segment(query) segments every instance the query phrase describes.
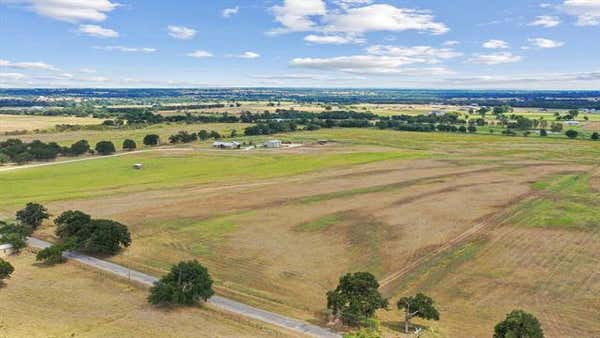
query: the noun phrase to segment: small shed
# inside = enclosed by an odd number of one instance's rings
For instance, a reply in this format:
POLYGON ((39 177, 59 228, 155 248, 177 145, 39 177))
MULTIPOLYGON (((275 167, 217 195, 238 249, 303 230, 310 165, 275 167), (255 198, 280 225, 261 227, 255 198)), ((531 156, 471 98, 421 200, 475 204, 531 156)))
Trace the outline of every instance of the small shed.
POLYGON ((280 148, 282 145, 282 141, 278 140, 270 140, 266 142, 265 141, 264 146, 267 148, 280 148))
POLYGON ((13 246, 10 244, 0 244, 0 257, 6 257, 12 254, 14 250, 13 251, 13 246))
POLYGON ((215 148, 224 149, 238 149, 241 147, 241 143, 235 141, 229 142, 225 142, 217 141, 213 143, 213 147, 215 148))

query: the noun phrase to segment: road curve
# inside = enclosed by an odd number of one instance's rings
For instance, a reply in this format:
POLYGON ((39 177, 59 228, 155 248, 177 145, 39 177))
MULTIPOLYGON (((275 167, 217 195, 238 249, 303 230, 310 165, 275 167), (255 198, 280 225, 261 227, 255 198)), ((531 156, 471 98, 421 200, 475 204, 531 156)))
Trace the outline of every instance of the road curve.
MULTIPOLYGON (((342 336, 327 329, 298 320, 260 309, 219 296, 214 296, 207 301, 211 304, 221 309, 246 317, 281 327, 285 329, 316 337, 334 337, 338 338, 342 336)), ((159 280, 155 277, 109 262, 75 252, 65 252, 64 257, 92 267, 148 286, 151 286, 159 280)), ((31 237, 27 241, 29 246, 34 248, 45 249, 53 244, 31 237)))

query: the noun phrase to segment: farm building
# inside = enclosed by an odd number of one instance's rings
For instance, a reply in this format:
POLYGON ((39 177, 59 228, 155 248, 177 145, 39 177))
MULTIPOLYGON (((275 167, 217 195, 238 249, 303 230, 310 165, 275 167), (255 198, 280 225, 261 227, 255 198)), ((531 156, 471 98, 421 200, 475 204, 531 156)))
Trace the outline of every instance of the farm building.
POLYGON ((264 145, 267 148, 279 148, 282 146, 282 142, 279 140, 272 140, 265 142, 264 145))
POLYGON ((574 126, 579 125, 579 122, 577 121, 566 121, 565 124, 567 124, 569 126, 574 126))
POLYGON ((10 244, 0 244, 0 257, 6 257, 12 254, 13 252, 13 246, 10 244))
POLYGON ((224 149, 238 149, 241 147, 241 143, 235 141, 229 142, 225 142, 217 141, 213 143, 213 147, 215 148, 224 149))

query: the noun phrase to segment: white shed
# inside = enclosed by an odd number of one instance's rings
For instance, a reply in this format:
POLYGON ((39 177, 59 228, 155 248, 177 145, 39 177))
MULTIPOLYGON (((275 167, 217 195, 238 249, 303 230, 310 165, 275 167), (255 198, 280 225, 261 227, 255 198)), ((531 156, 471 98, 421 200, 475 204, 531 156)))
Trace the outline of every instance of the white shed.
POLYGON ((267 148, 280 148, 282 145, 282 141, 278 140, 270 140, 266 142, 265 141, 264 146, 267 148))
POLYGON ((225 142, 217 141, 213 143, 213 147, 221 149, 238 149, 241 147, 241 143, 235 141, 229 142, 225 142))
POLYGON ((12 254, 13 252, 13 246, 10 244, 0 244, 0 257, 6 257, 12 254))

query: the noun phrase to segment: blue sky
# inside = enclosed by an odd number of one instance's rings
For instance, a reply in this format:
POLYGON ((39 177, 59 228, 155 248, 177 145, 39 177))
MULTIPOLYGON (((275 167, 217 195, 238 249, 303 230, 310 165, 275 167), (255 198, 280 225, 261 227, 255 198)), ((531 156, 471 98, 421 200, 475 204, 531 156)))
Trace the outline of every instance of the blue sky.
POLYGON ((511 0, 497 1, 453 0, 192 0, 155 1, 143 0, 0 0, 0 87, 207 87, 236 86, 438 88, 591 89, 600 89, 600 0, 511 0))

